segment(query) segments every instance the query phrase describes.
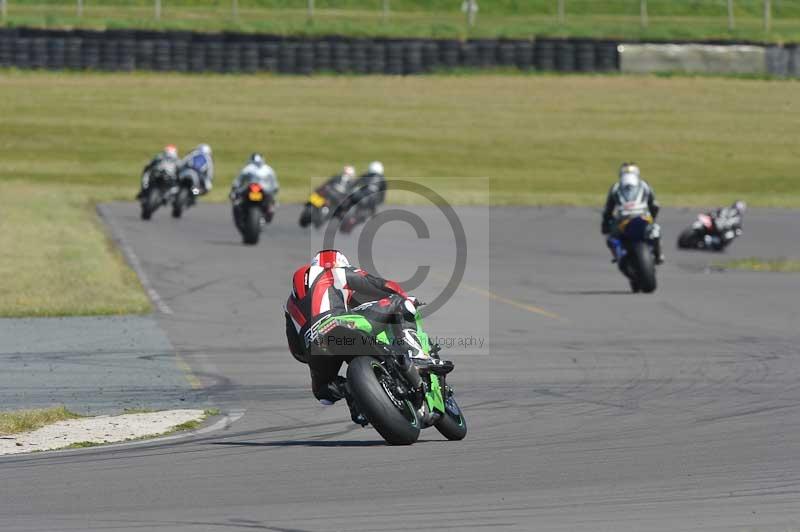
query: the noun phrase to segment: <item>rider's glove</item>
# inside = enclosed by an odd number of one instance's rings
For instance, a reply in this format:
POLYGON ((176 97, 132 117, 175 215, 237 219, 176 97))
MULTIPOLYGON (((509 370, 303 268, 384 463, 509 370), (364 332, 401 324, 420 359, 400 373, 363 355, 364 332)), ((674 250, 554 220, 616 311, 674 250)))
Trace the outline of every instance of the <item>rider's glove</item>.
POLYGON ((413 320, 417 313, 417 308, 419 305, 419 301, 414 297, 407 297, 403 302, 403 312, 406 319, 413 320))
POLYGON ((422 306, 423 304, 419 299, 413 296, 406 296, 406 301, 410 302, 413 306, 415 308, 422 306))
POLYGON ((601 232, 604 236, 610 233, 610 225, 609 220, 604 219, 602 222, 601 227, 601 232))

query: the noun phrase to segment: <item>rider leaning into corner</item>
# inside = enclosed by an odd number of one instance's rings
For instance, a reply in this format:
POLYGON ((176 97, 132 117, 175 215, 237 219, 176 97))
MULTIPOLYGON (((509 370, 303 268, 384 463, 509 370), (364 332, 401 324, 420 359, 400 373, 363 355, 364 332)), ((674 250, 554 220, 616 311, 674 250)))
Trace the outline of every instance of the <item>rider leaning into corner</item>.
POLYGON ((192 170, 198 174, 199 178, 199 195, 203 195, 209 192, 212 188, 214 173, 214 167, 211 147, 207 144, 200 144, 181 160, 178 173, 179 175, 186 170, 192 170))
POLYGON ((173 180, 177 177, 175 174, 179 160, 177 146, 170 144, 164 147, 163 151, 159 153, 144 167, 141 178, 141 190, 137 196, 137 200, 140 198, 144 190, 148 188, 149 184, 149 180, 153 171, 162 165, 165 169, 169 169, 169 177, 173 180))
POLYGON ((723 207, 708 214, 714 219, 715 228, 724 238, 729 239, 725 233, 732 229, 741 229, 743 215, 747 208, 746 202, 738 200, 728 207, 723 207))
POLYGON ((360 204, 369 209, 373 214, 379 205, 385 201, 387 186, 383 164, 379 161, 374 161, 369 164, 367 172, 361 175, 354 183, 350 194, 342 209, 338 213, 341 217, 350 207, 360 204))
MULTIPOLYGON (((407 295, 397 283, 372 275, 361 269, 351 266, 347 258, 338 250, 323 250, 315 255, 310 264, 303 265, 294 272, 291 291, 285 307, 286 332, 289 349, 296 360, 308 364, 310 369, 312 393, 324 405, 330 405, 343 398, 347 399, 354 422, 364 425, 367 421, 355 411, 346 388, 346 379, 337 374, 346 358, 329 354, 316 354, 313 343, 307 339, 307 333, 314 325, 327 316, 348 313, 358 313, 365 317, 377 331, 392 327, 397 334, 404 320, 414 320, 418 303, 416 299, 407 295)), ((410 382, 421 392, 422 385, 415 365, 406 356, 404 367, 410 382)), ((402 355, 401 350, 387 354, 402 355)), ((401 332, 394 337, 402 338, 401 332)))
POLYGON ((328 180, 323 186, 324 187, 333 189, 337 193, 342 196, 344 196, 349 193, 354 183, 356 172, 354 167, 350 165, 343 166, 343 168, 341 173, 330 178, 328 180))
MULTIPOLYGON (((614 260, 617 260, 611 240, 620 236, 617 229, 618 223, 618 212, 625 204, 634 203, 646 206, 654 221, 660 209, 653 190, 648 183, 641 178, 639 167, 634 163, 626 163, 621 164, 619 175, 619 180, 613 184, 608 193, 606 204, 602 216, 602 234, 608 235, 607 244, 614 260)), ((663 264, 664 256, 661 251, 660 234, 660 227, 654 223, 652 232, 654 253, 656 264, 663 264)))

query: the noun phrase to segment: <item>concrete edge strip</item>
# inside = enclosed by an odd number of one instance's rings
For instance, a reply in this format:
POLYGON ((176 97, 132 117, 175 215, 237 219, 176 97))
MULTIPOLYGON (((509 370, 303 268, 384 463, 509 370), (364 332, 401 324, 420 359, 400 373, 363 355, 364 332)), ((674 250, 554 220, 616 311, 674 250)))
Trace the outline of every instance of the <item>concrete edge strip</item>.
MULTIPOLYGON (((226 429, 245 415, 246 409, 242 410, 235 410, 223 415, 223 417, 211 425, 196 430, 186 431, 161 437, 145 438, 139 440, 108 444, 103 444, 91 447, 74 449, 54 449, 34 454, 44 457, 52 457, 54 453, 58 453, 59 456, 90 452, 96 452, 99 450, 119 449, 146 445, 161 444, 172 441, 199 436, 226 429)), ((31 457, 31 453, 21 453, 23 454, 11 455, 0 458, 31 457)))
POLYGON ((106 211, 104 205, 97 205, 96 209, 99 215, 109 229, 112 238, 118 246, 129 265, 134 271, 147 295, 156 309, 163 314, 171 315, 175 314, 172 310, 161 297, 155 289, 146 274, 138 257, 128 243, 122 232, 114 220, 106 211))

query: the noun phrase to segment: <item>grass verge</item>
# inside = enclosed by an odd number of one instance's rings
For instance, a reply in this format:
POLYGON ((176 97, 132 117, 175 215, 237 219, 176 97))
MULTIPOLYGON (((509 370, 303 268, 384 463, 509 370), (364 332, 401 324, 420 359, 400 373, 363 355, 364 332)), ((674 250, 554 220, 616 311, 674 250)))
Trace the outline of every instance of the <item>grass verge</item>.
POLYGON ((75 419, 83 417, 70 411, 63 406, 42 409, 25 410, 10 412, 0 412, 0 435, 8 435, 31 431, 56 422, 71 419, 75 419))
POLYGON ((76 442, 69 445, 62 449, 76 449, 94 447, 103 445, 105 444, 100 442, 86 441, 76 442))
POLYGON ((726 202, 741 196, 755 206, 800 207, 800 188, 794 139, 800 137, 796 106, 798 82, 707 78, 661 78, 650 76, 603 76, 501 75, 396 77, 299 77, 156 74, 66 74, 34 72, 0 72, 0 161, 0 180, 18 179, 52 188, 68 184, 77 199, 132 198, 137 189, 140 169, 161 146, 173 141, 183 150, 206 140, 213 146, 217 171, 216 186, 209 199, 225 200, 230 181, 252 151, 263 151, 281 178, 283 202, 304 200, 310 186, 352 162, 361 171, 371 159, 383 160, 389 177, 425 182, 448 177, 443 190, 451 201, 471 203, 600 205, 621 161, 636 160, 665 203, 700 206, 726 202), (484 196, 488 179, 491 196, 484 196))
POLYGON ((140 313, 149 311, 150 305, 136 277, 109 241, 95 214, 93 201, 113 198, 115 193, 107 188, 76 185, 42 185, 35 182, 0 181, 0 197, 5 199, 0 225, 0 275, 5 280, 0 286, 0 317, 26 316, 98 315, 140 313))
POLYGON ((751 258, 732 260, 720 263, 719 266, 726 269, 743 270, 763 272, 770 272, 795 273, 800 272, 800 260, 783 258, 773 259, 764 259, 752 257, 751 258))
MULTIPOLYGON (((124 264, 99 225, 92 204, 97 201, 134 198, 140 169, 163 144, 174 142, 183 150, 204 141, 213 145, 217 172, 215 191, 202 201, 225 201, 230 181, 252 151, 263 151, 281 177, 283 203, 304 200, 310 187, 350 162, 362 171, 373 158, 383 160, 389 177, 430 184, 450 202, 503 205, 601 205, 621 160, 636 160, 664 204, 705 207, 744 198, 752 206, 800 207, 800 190, 795 141, 800 135, 797 105, 798 82, 695 77, 507 75, 395 77, 299 77, 156 74, 82 74, 0 71, 0 193, 5 205, 0 221, 0 276, 0 316, 51 316, 146 312, 150 307, 133 273, 124 264)), ((390 193, 389 201, 408 202, 416 199, 390 193)))

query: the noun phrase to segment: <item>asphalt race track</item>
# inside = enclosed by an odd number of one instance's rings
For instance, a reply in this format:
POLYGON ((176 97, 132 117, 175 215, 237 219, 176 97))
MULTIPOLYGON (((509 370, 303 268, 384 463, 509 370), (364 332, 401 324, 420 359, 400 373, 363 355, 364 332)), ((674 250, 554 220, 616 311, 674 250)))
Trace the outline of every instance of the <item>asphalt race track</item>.
MULTIPOLYGON (((140 222, 135 204, 113 204, 104 210, 136 255, 167 311, 155 316, 211 403, 242 416, 225 430, 181 440, 0 459, 0 527, 1 531, 154 530, 186 531, 259 530, 282 532, 429 530, 583 531, 726 530, 788 531, 800 528, 800 275, 718 271, 708 266, 719 256, 675 251, 674 240, 693 212, 668 210, 662 215, 668 263, 659 269, 659 289, 654 295, 633 295, 613 265, 599 235, 599 213, 588 209, 526 208, 458 210, 471 245, 464 280, 450 301, 426 321, 431 334, 454 338, 452 383, 465 410, 470 432, 463 442, 446 442, 433 428, 423 432, 419 443, 403 448, 385 446, 375 431, 352 425, 345 406, 321 407, 310 394, 307 371, 286 351, 282 310, 292 271, 308 258, 315 241, 296 225, 298 206, 283 206, 257 248, 242 247, 224 205, 199 205, 178 222, 160 210, 149 223, 140 222)), ((448 280, 454 259, 445 239, 418 240, 409 227, 394 221, 380 230, 374 262, 382 275, 408 278, 418 263, 433 265, 430 276, 413 293, 428 301, 448 280)), ((764 210, 747 213, 744 235, 726 256, 797 256, 800 213, 764 210)), ((336 242, 352 254, 358 240, 354 235, 336 242)))

